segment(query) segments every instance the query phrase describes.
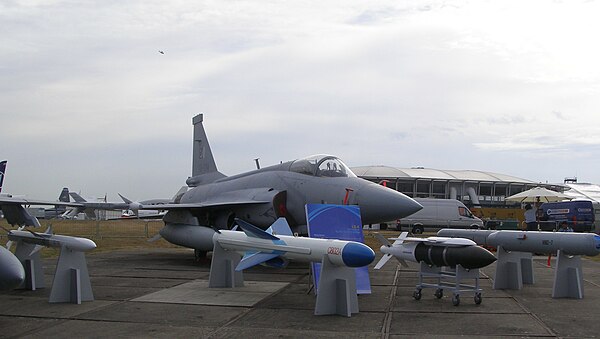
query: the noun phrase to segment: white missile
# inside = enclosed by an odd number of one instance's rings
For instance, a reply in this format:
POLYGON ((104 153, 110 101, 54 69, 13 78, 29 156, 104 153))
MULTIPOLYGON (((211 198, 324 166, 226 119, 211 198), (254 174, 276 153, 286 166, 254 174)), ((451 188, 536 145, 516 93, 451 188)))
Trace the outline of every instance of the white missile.
POLYGON ((375 253, 371 248, 359 242, 327 239, 323 239, 293 236, 289 226, 284 218, 279 218, 266 232, 240 219, 236 219, 238 225, 244 232, 223 230, 213 235, 213 241, 226 250, 245 253, 235 270, 240 271, 258 264, 281 266, 285 260, 308 262, 321 262, 323 257, 327 257, 332 264, 340 266, 355 267, 360 267, 368 265, 375 259, 375 253))
POLYGON ((404 232, 397 238, 391 238, 396 241, 392 244, 379 233, 375 234, 376 238, 383 244, 380 249, 384 255, 374 268, 379 270, 392 256, 397 258, 403 266, 407 266, 405 260, 416 262, 424 262, 429 265, 438 266, 453 266, 460 265, 464 268, 471 269, 484 267, 494 262, 496 259, 492 253, 483 248, 478 246, 474 241, 468 239, 440 237, 418 238, 407 237, 408 232, 404 232))
POLYGON ((459 237, 474 240, 477 244, 495 247, 501 246, 507 251, 553 254, 560 250, 566 254, 573 255, 580 255, 595 256, 600 254, 600 236, 596 234, 592 233, 556 232, 524 231, 515 231, 503 230, 499 231, 443 229, 437 233, 441 236, 459 237))
POLYGON ((10 289, 15 288, 21 284, 25 278, 25 274, 24 269, 20 261, 8 250, 0 245, 0 290, 6 290, 10 289))
POLYGON ((8 232, 8 239, 12 241, 21 241, 32 244, 49 247, 55 247, 59 248, 63 247, 75 251, 85 252, 96 248, 96 244, 91 239, 68 236, 51 234, 50 230, 45 233, 39 233, 31 231, 26 231, 12 230, 8 232))

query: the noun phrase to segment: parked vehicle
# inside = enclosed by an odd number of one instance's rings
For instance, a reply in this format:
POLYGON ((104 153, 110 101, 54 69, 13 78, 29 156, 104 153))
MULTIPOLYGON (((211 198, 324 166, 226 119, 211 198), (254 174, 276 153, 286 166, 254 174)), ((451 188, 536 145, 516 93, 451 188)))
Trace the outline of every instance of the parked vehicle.
POLYGON ((415 198, 423 207, 421 210, 405 218, 399 219, 396 225, 397 230, 409 230, 416 234, 420 234, 427 230, 436 230, 442 228, 464 228, 483 229, 484 225, 483 221, 472 214, 470 210, 460 201, 453 199, 415 198))
POLYGON ((576 200, 572 201, 543 203, 541 206, 543 213, 542 217, 540 221, 540 226, 542 230, 547 231, 558 228, 561 223, 566 221, 571 228, 576 232, 588 232, 593 229, 595 220, 594 209, 591 201, 583 200, 576 200))

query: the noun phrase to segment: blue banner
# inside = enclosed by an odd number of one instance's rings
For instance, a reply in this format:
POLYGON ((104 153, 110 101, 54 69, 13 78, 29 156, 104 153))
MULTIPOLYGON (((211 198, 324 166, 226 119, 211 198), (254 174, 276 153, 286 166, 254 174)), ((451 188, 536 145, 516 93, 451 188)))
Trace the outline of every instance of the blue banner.
MULTIPOLYGON (((309 237, 315 238, 334 239, 353 241, 364 243, 364 237, 362 229, 362 224, 359 207, 354 205, 306 204, 306 210, 308 231, 309 237)), ((371 288, 368 267, 355 268, 356 276, 356 285, 358 294, 371 294, 371 288)), ((315 291, 315 293, 318 293, 317 289, 321 263, 312 263, 315 291)))

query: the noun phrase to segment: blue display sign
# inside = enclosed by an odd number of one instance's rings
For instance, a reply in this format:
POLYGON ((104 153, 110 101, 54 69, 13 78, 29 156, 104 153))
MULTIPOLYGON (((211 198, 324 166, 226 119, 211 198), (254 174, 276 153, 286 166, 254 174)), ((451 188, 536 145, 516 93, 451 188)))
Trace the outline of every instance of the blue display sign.
MULTIPOLYGON (((364 237, 362 229, 362 224, 359 207, 354 205, 306 204, 306 211, 308 231, 309 237, 315 238, 332 239, 337 239, 364 243, 364 237)), ((356 276, 356 285, 358 294, 371 294, 371 288, 369 276, 368 267, 355 268, 356 276)), ((317 289, 319 278, 321 263, 312 263, 315 291, 315 293, 318 293, 317 289)))

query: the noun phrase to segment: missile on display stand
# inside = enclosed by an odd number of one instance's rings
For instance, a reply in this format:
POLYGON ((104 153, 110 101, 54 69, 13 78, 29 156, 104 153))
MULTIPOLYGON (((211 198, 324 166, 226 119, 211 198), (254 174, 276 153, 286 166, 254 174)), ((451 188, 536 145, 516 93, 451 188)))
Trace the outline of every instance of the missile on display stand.
POLYGON ((521 231, 503 230, 499 231, 485 230, 469 230, 443 229, 438 232, 439 236, 464 238, 473 240, 478 244, 493 247, 501 247, 507 251, 553 254, 561 251, 566 254, 573 255, 580 255, 595 256, 600 254, 600 236, 596 234, 592 233, 558 232, 526 231, 521 231))
POLYGON ((375 253, 371 248, 359 242, 294 236, 285 218, 279 218, 266 231, 236 218, 237 225, 243 231, 215 230, 213 237, 214 248, 209 279, 209 287, 213 288, 234 287, 244 286, 242 271, 255 265, 262 264, 278 267, 286 266, 288 260, 307 262, 321 262, 321 267, 315 311, 315 315, 337 314, 347 316, 358 312, 358 301, 356 287, 356 274, 354 268, 368 265, 375 259, 375 253))
POLYGON ((84 253, 96 248, 96 244, 90 239, 53 234, 50 226, 45 233, 34 232, 30 230, 7 230, 9 243, 16 242, 15 255, 25 272, 25 277, 20 286, 27 289, 34 290, 45 287, 43 265, 39 250, 43 247, 50 247, 61 248, 55 271, 49 299, 50 303, 67 302, 79 304, 83 301, 90 301, 94 300, 85 257, 84 253))
POLYGON ((453 267, 459 265, 466 269, 475 269, 487 266, 496 260, 495 256, 487 250, 479 246, 471 240, 466 239, 438 237, 420 238, 407 237, 408 232, 403 232, 400 237, 389 240, 396 240, 392 244, 380 234, 376 233, 375 235, 382 244, 380 250, 384 255, 374 268, 379 270, 392 256, 397 258, 403 266, 407 266, 405 260, 416 262, 423 262, 431 266, 448 266, 453 267))
POLYGON ((499 230, 501 231, 443 229, 438 232, 438 236, 447 236, 471 239, 481 245, 496 247, 498 259, 494 281, 493 285, 494 289, 521 289, 524 284, 534 284, 533 253, 557 254, 552 296, 554 298, 566 297, 579 299, 583 298, 583 275, 581 260, 581 255, 594 256, 600 254, 600 236, 593 233, 522 231, 499 230))
POLYGON ((35 232, 31 231, 12 230, 8 232, 8 239, 11 241, 21 241, 30 244, 41 246, 60 248, 64 247, 73 251, 86 252, 96 248, 96 244, 92 240, 85 238, 51 234, 50 230, 45 233, 35 232))
POLYGON ((360 267, 368 265, 374 260, 375 254, 371 248, 359 242, 330 239, 324 239, 293 236, 290 228, 284 218, 280 218, 266 231, 237 218, 238 227, 244 232, 223 230, 213 235, 213 241, 226 250, 245 253, 235 270, 240 271, 262 263, 269 265, 280 266, 287 260, 307 262, 321 262, 325 256, 333 265, 351 267, 360 267))

